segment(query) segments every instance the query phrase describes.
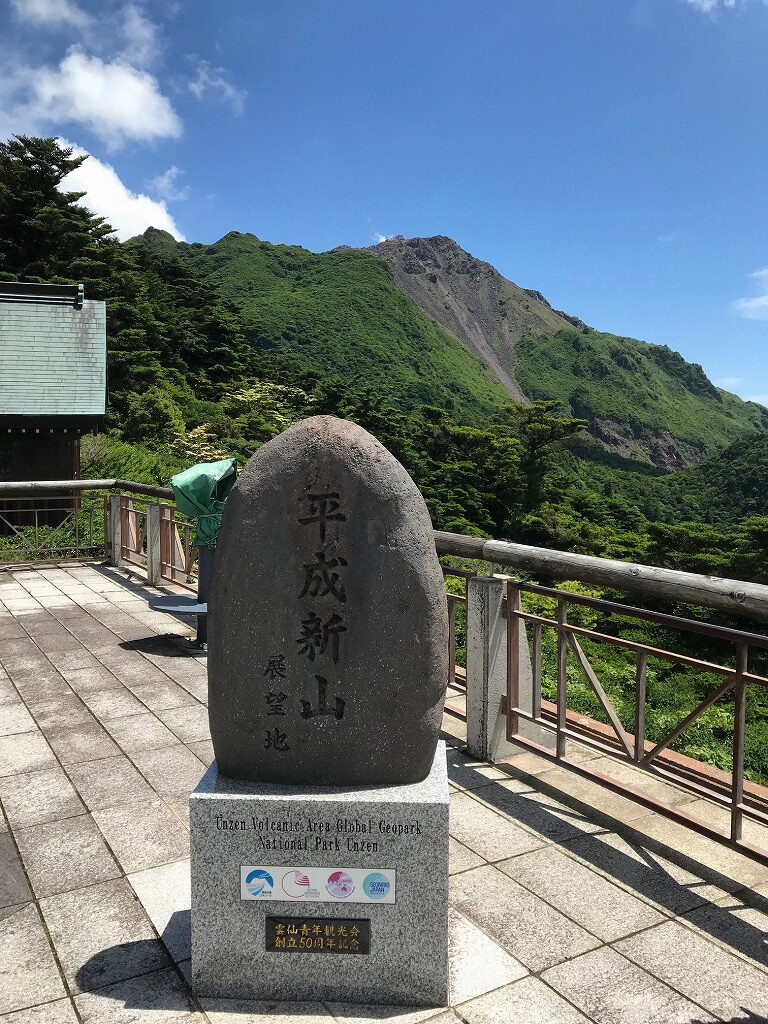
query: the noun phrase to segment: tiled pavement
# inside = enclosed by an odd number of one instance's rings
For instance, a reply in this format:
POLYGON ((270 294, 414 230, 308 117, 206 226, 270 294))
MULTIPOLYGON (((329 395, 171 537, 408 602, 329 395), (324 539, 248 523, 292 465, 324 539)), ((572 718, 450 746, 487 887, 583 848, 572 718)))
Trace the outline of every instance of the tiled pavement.
MULTIPOLYGON (((189 627, 147 609, 148 589, 122 571, 91 564, 0 574, 0 883, 0 1020, 5 1024, 205 1023, 214 1024, 362 1022, 376 1020, 481 1024, 674 1024, 719 1020, 749 1024, 768 1020, 768 870, 525 752, 497 767, 474 762, 461 755, 461 723, 446 715, 451 785, 451 1009, 419 1010, 315 1004, 249 1004, 194 999, 189 990, 189 906, 187 798, 212 755, 207 729, 205 659, 183 652, 189 627)), ((670 790, 668 796, 681 803, 691 798, 670 790)))

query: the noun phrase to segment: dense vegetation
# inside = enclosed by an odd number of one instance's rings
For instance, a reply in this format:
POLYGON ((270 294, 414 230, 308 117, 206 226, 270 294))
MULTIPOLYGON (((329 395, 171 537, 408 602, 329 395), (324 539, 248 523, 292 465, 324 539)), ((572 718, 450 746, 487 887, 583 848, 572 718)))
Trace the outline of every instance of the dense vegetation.
POLYGON ((705 455, 720 451, 725 444, 749 431, 768 428, 768 413, 762 406, 744 401, 712 385, 699 364, 691 364, 666 346, 654 345, 592 330, 562 329, 551 335, 526 336, 518 345, 517 377, 525 393, 534 400, 556 400, 567 414, 586 419, 595 435, 609 441, 628 457, 675 469, 697 462, 705 455))
MULTIPOLYGON (((317 256, 298 247, 273 245, 234 232, 212 246, 180 244, 154 229, 124 245, 115 241, 108 226, 81 205, 82 194, 60 191, 61 180, 81 161, 53 140, 20 138, 0 145, 0 275, 6 279, 82 281, 88 297, 108 301, 109 414, 107 432, 83 445, 83 473, 166 483, 171 472, 190 463, 234 454, 242 461, 293 420, 315 413, 331 413, 355 420, 374 433, 405 464, 424 494, 437 528, 768 582, 768 516, 762 515, 768 495, 768 436, 744 434, 766 426, 766 412, 715 389, 702 372, 669 350, 578 328, 522 342, 522 384, 538 402, 531 406, 515 404, 487 369, 395 286, 388 266, 369 253, 348 249, 317 256), (696 468, 670 474, 632 459, 609 455, 581 433, 586 420, 618 423, 627 436, 655 441, 664 429, 681 451, 713 454, 696 468)), ((651 665, 649 731, 655 736, 711 687, 711 678, 651 665)), ((678 748, 726 767, 730 710, 727 699, 716 704, 698 726, 681 737, 678 748)), ((634 672, 617 649, 592 645, 595 666, 626 720, 634 672)), ((748 758, 752 777, 768 780, 768 704, 751 695, 748 758)), ((681 651, 686 641, 668 639, 649 626, 600 624, 681 651)), ((572 668, 573 707, 601 719, 593 694, 572 668)))

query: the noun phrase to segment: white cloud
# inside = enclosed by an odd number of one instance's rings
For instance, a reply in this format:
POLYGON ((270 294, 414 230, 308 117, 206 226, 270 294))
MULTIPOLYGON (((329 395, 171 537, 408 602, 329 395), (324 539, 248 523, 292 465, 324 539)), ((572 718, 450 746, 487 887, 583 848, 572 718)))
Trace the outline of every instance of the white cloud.
POLYGON ((732 376, 730 377, 724 377, 714 381, 715 385, 726 390, 735 392, 745 382, 745 378, 740 376, 732 376))
POLYGON ((222 99, 229 102, 235 114, 242 114, 244 107, 244 101, 247 95, 246 91, 235 88, 228 79, 226 69, 213 66, 206 61, 197 62, 196 76, 188 82, 188 88, 199 100, 208 93, 218 93, 222 99))
MULTIPOLYGON (((184 240, 184 236, 177 226, 164 201, 157 201, 144 194, 131 191, 122 181, 111 165, 89 156, 87 160, 63 180, 60 187, 64 191, 75 191, 87 193, 80 202, 98 215, 104 217, 115 229, 118 238, 123 240, 142 232, 151 226, 167 231, 179 240, 184 240)), ((75 155, 85 155, 86 151, 74 145, 75 155)), ((71 145, 62 140, 65 145, 71 145)))
POLYGON ((169 202, 189 199, 190 189, 188 185, 179 187, 177 180, 184 172, 174 165, 147 182, 147 186, 162 199, 169 202))
POLYGON ((732 8, 736 6, 736 0, 684 0, 690 5, 707 14, 711 13, 721 7, 726 8, 732 8))
POLYGON ((738 315, 749 320, 768 321, 768 267, 750 273, 750 278, 756 281, 757 295, 750 297, 744 297, 737 300, 732 304, 732 309, 738 315))
MULTIPOLYGON (((684 0, 682 1, 694 7, 705 14, 712 14, 719 10, 733 9, 739 6, 748 0, 684 0)), ((762 0, 762 2, 768 4, 768 0, 762 0)))
POLYGON ((70 25, 80 29, 86 28, 91 22, 90 17, 75 3, 70 0, 10 0, 19 19, 43 26, 70 25))
POLYGON ((394 236, 389 236, 382 234, 379 232, 374 232, 373 237, 375 243, 378 244, 388 240, 394 236))
POLYGON ((110 62, 86 54, 78 47, 72 47, 56 68, 19 68, 10 85, 6 79, 6 90, 16 92, 13 108, 5 111, 5 119, 21 125, 21 130, 34 131, 38 125, 51 124, 57 127, 69 123, 84 124, 111 148, 117 148, 129 140, 144 141, 167 137, 175 138, 181 135, 182 124, 168 99, 161 92, 157 81, 150 73, 138 69, 119 58, 110 62))
POLYGON ((122 32, 125 44, 122 54, 123 59, 133 64, 144 67, 151 65, 157 60, 160 52, 160 45, 158 35, 158 27, 146 17, 141 7, 134 3, 130 3, 122 10, 122 32))

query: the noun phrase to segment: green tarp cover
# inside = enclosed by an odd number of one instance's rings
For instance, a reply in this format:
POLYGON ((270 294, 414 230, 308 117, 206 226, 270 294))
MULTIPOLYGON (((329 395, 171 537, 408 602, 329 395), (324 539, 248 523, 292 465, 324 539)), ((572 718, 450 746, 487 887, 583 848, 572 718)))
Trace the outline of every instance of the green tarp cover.
POLYGON ((208 463, 198 464, 173 476, 171 482, 178 510, 183 514, 197 518, 197 532, 193 543, 199 547, 215 548, 225 501, 236 479, 236 460, 232 458, 208 463))

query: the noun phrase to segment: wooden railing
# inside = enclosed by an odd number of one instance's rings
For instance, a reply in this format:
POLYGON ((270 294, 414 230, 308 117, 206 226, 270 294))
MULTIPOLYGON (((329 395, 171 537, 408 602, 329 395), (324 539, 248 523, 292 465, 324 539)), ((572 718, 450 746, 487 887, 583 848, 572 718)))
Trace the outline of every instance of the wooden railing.
MULTIPOLYGON (((481 627, 472 610, 472 587, 480 580, 504 581, 507 596, 501 613, 506 634, 506 698, 498 713, 505 715, 507 739, 695 830, 768 864, 768 853, 743 838, 745 821, 768 827, 768 790, 748 780, 745 766, 750 687, 765 695, 768 677, 768 638, 763 633, 730 627, 540 585, 531 579, 578 581, 621 593, 706 608, 762 623, 768 621, 768 586, 436 531, 437 554, 462 562, 444 566, 448 587, 450 685, 447 711, 462 715, 461 697, 478 685, 465 656, 481 627), (728 828, 721 829, 650 797, 647 791, 589 768, 589 762, 569 757, 569 739, 631 765, 697 797, 704 797, 728 813, 728 828), (648 731, 649 696, 647 684, 649 666, 661 660, 720 679, 659 735, 648 731), (577 624, 568 617, 575 606, 592 610, 604 620, 612 616, 702 638, 732 652, 732 661, 699 657, 689 650, 677 651, 623 636, 621 628, 597 629, 577 624), (719 771, 671 749, 684 732, 715 706, 730 714, 730 771, 719 771), (617 705, 593 664, 597 644, 623 650, 634 661, 631 711, 617 705), (587 684, 605 721, 576 712, 568 706, 574 671, 587 684), (539 614, 525 607, 526 597, 553 601, 554 615, 539 614), (552 748, 524 734, 523 721, 554 737, 552 748), (530 699, 521 699, 520 672, 523 664, 530 664, 530 699), (764 661, 763 671, 750 671, 750 653, 764 661)), ((116 479, 0 483, 0 507, 14 538, 0 555, 9 563, 101 555, 142 568, 152 584, 163 580, 195 590, 195 550, 191 541, 192 525, 177 514, 171 489, 116 479), (42 536, 38 524, 13 526, 13 507, 26 513, 47 507, 58 498, 65 512, 62 523, 42 536)))

